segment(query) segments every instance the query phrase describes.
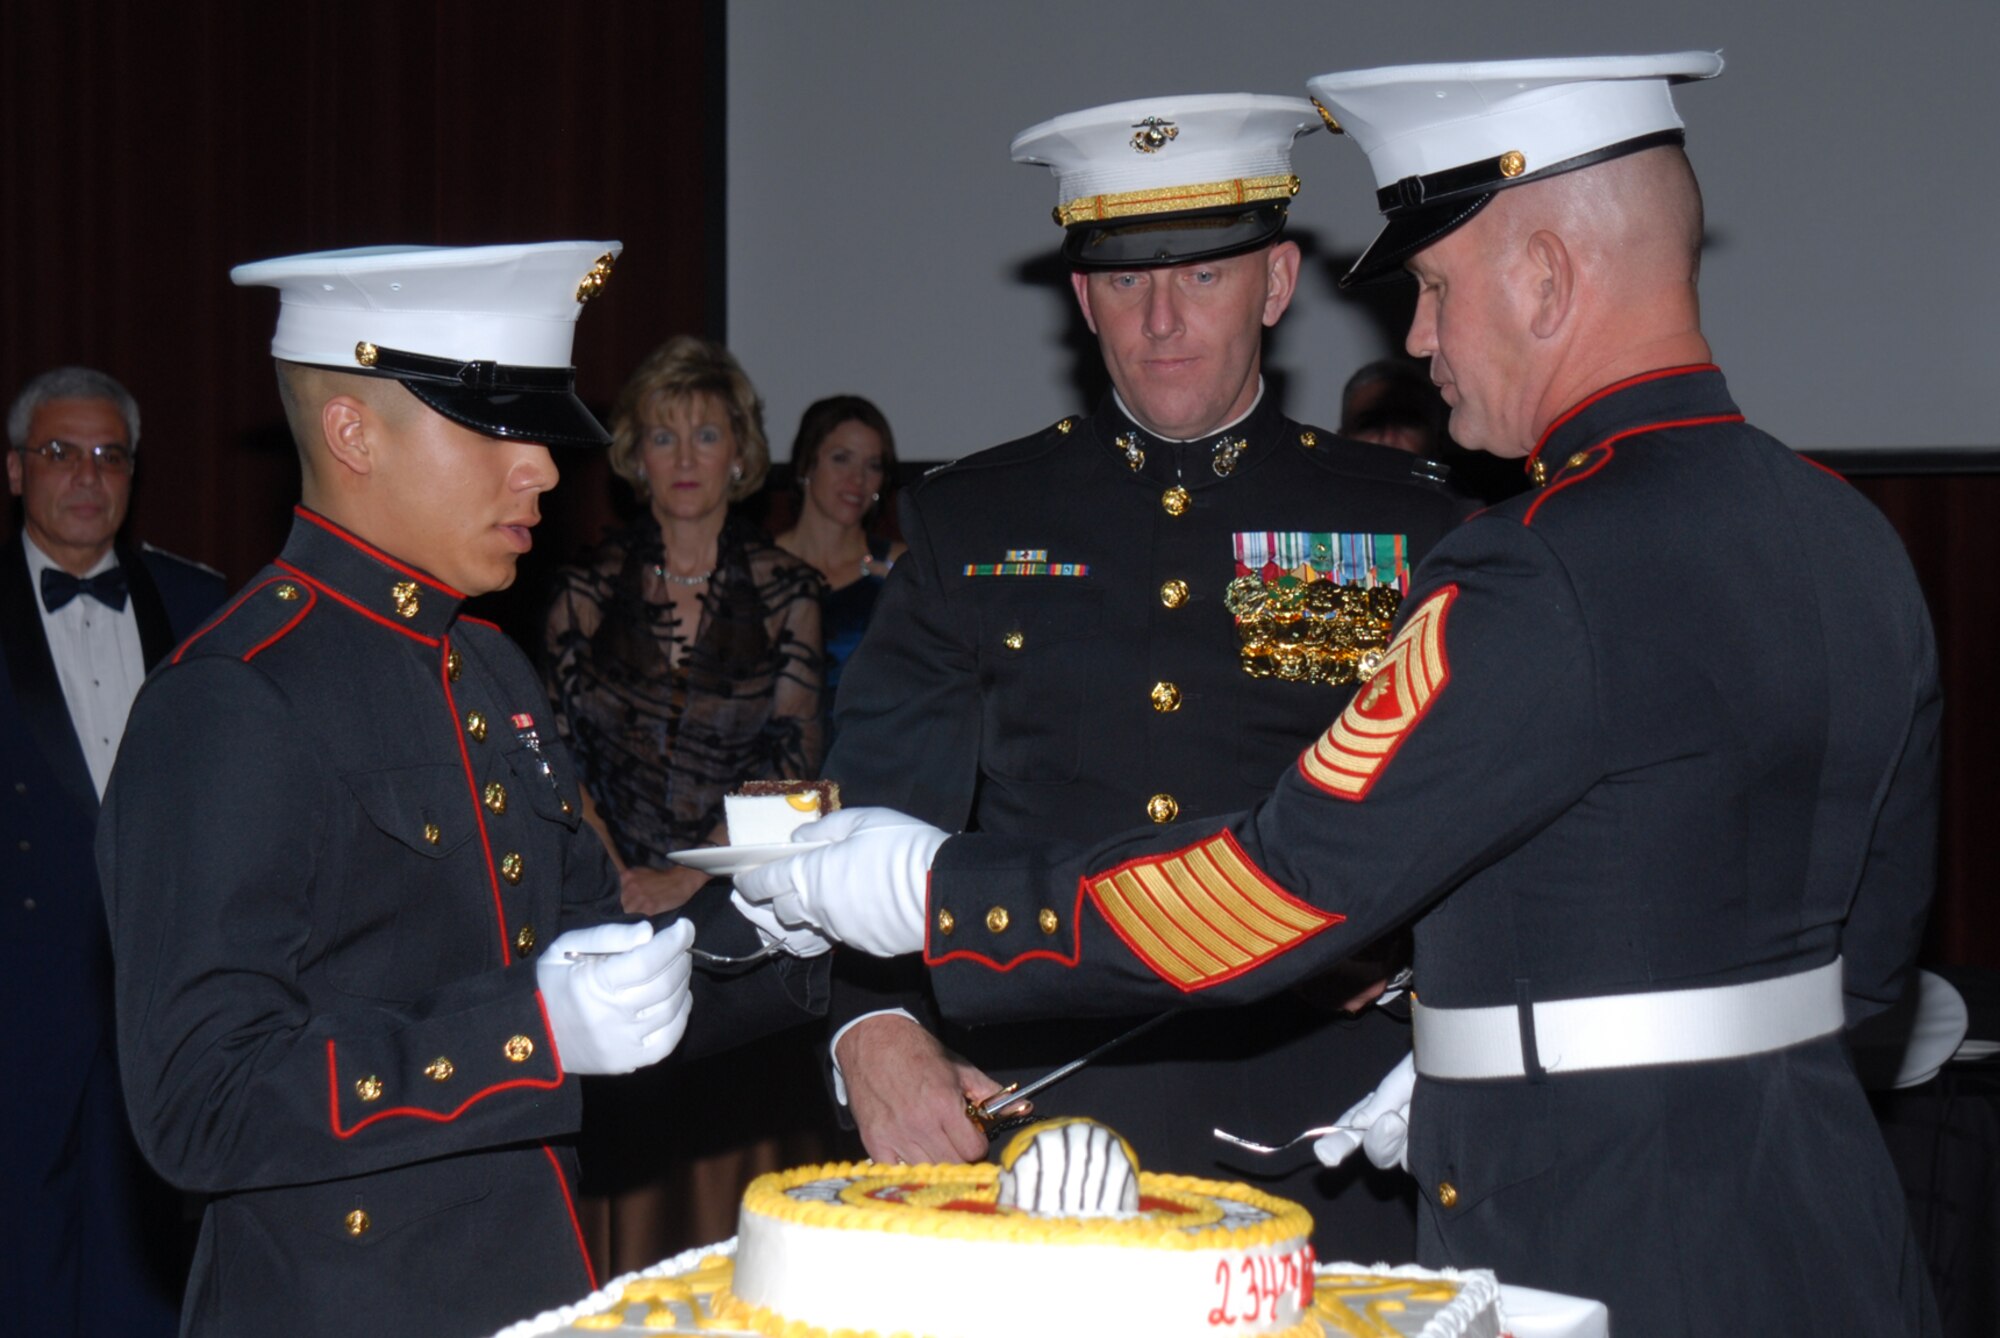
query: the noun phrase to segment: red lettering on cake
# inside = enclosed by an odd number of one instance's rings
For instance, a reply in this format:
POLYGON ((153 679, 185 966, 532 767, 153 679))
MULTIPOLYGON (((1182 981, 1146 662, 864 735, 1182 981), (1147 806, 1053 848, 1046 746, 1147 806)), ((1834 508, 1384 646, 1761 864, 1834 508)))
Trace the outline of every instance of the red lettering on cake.
POLYGON ((1221 1302, 1210 1310, 1207 1317, 1208 1324, 1212 1326, 1221 1326, 1233 1323, 1230 1301, 1230 1284, 1231 1270, 1227 1260, 1218 1260, 1216 1267, 1216 1281, 1220 1284, 1221 1294, 1221 1302))
POLYGON ((1310 1311, 1315 1301, 1316 1281, 1316 1252, 1309 1242, 1300 1252, 1301 1262, 1301 1274, 1299 1304, 1301 1311, 1310 1311))
POLYGON ((941 1205, 941 1210, 971 1213, 996 1214, 1000 1211, 997 1202, 991 1201, 964 1199, 956 1199, 941 1205))
POLYGON ((1168 1199, 1142 1195, 1139 1202, 1139 1209, 1142 1213, 1183 1215, 1193 1210, 1183 1205, 1168 1199))

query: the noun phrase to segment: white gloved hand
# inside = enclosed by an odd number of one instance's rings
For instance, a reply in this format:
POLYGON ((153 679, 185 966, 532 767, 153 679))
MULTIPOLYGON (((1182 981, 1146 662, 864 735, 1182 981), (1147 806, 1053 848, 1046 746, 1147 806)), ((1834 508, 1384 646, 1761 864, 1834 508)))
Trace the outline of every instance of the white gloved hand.
POLYGON ((1408 1119, 1416 1074, 1412 1055, 1408 1055, 1386 1075, 1373 1092, 1339 1116, 1340 1128, 1321 1136, 1312 1146, 1321 1163, 1336 1167, 1359 1146, 1372 1163, 1383 1170, 1395 1167, 1408 1171, 1408 1119))
POLYGON ((735 875, 736 890, 749 902, 767 904, 782 924, 810 926, 829 938, 881 957, 917 952, 923 947, 929 869, 948 833, 890 809, 865 807, 842 810, 794 831, 793 841, 826 841, 832 844, 735 875))
POLYGON ((758 930, 761 940, 767 948, 774 946, 786 953, 799 958, 810 958, 831 951, 832 942, 810 926, 802 924, 788 925, 781 921, 771 906, 750 901, 740 892, 732 892, 731 901, 742 916, 758 930))
POLYGON ((659 1061, 675 1048, 685 1031, 690 1011, 693 925, 682 919, 656 935, 649 923, 601 925, 563 933, 552 942, 535 971, 562 1067, 578 1074, 624 1074, 659 1061))

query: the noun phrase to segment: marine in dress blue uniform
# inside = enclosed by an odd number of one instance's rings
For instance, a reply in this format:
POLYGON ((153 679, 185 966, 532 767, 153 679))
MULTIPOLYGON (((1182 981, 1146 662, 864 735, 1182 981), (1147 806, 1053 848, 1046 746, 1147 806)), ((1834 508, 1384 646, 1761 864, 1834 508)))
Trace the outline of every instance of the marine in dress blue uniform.
MULTIPOLYGON (((147 1155, 174 1183, 209 1198, 184 1317, 189 1332, 481 1334, 594 1287, 574 1207, 579 1081, 566 1068, 542 969, 559 934, 618 916, 617 879, 598 837, 583 823, 574 769, 545 717, 546 697, 525 658, 495 627, 463 614, 463 592, 303 506, 283 552, 150 681, 137 704, 106 806, 98 847, 117 963, 121 1054, 135 1130, 147 1155)), ((321 287, 404 292, 420 310, 462 280, 470 339, 505 345, 511 292, 547 324, 565 313, 538 297, 552 271, 587 297, 617 248, 550 245, 382 258, 362 253, 308 258, 285 271, 315 301, 321 287)), ((603 435, 568 389, 566 329, 559 354, 464 366, 451 379, 403 384, 432 410, 491 436, 592 445, 603 435)), ((733 1042, 815 1008, 815 970, 792 965, 694 992, 704 1034, 733 1042)), ((418 342, 428 311, 405 323, 348 299, 383 336, 355 355, 409 377, 434 373, 454 339, 397 350, 388 334, 418 342)), ((759 940, 723 900, 703 899, 689 909, 715 952, 750 952, 759 940)), ((280 325, 279 355, 314 357, 313 322, 355 319, 346 309, 280 325)))
MULTIPOLYGON (((1095 410, 934 471, 905 493, 902 517, 910 549, 892 574, 838 696, 836 745, 826 768, 848 803, 895 807, 950 830, 1085 839, 1149 820, 1170 831, 1259 800, 1287 761, 1346 704, 1360 654, 1382 644, 1410 570, 1461 514, 1431 464, 1288 418, 1265 388, 1245 416, 1193 440, 1171 441, 1144 427, 1113 392, 1095 410), (1273 602, 1310 591, 1326 602, 1282 628, 1273 602), (1356 608, 1343 617, 1334 592, 1344 587, 1356 608)), ((1329 1173, 1304 1156, 1278 1168, 1218 1143, 1211 1130, 1263 1131, 1276 1110, 1346 1106, 1407 1049, 1407 1028, 1385 1014, 1344 1015, 1339 1006, 1353 990, 1320 989, 1225 1014, 1181 1017, 1036 1097, 1037 1114, 1085 1114, 1117 1127, 1148 1165, 1181 1173, 1253 1179, 1312 1206, 1322 1252, 1408 1259, 1413 1247, 1410 1208, 1395 1179, 1352 1167, 1329 1173)), ((1112 167, 1144 163, 1181 181, 1260 175, 1259 158, 1318 120, 1303 101, 1271 98, 1265 133, 1218 129, 1246 100, 1217 96, 1080 112, 1057 123, 1112 167), (1221 138, 1226 167, 1172 162, 1176 151, 1215 151, 1221 138), (1130 147, 1148 132, 1174 138, 1146 155, 1130 147)), ((1064 245, 1092 265, 1161 264, 1159 257, 1271 244, 1283 214, 1237 208, 1175 237, 1173 212, 1133 214, 1142 242, 1075 226, 1064 245)), ((1034 1078, 1133 1025, 1123 1020, 941 1030, 945 1042, 1003 1083, 1034 1078)), ((925 1011, 910 995, 875 991, 857 970, 835 1008, 842 1020, 888 1003, 925 1011)), ((1027 131, 1016 156, 1077 162, 1063 136, 1027 131)), ((1071 929, 1030 916, 1010 931, 1045 947, 1071 929)), ((970 942, 990 936, 977 915, 959 931, 970 942)))
MULTIPOLYGON (((783 892, 829 925, 856 924, 883 951, 919 937, 945 1013, 981 1022, 1266 998, 1414 914, 1418 1002, 1408 1162, 1421 1190, 1421 1261, 1496 1269, 1502 1280, 1603 1299, 1620 1335, 1707 1335, 1721 1322, 1756 1333, 1936 1333, 1938 1324, 1899 1188, 1839 1033, 1897 997, 1917 948, 1933 885, 1940 702, 1931 625, 1900 540, 1850 487, 1744 422, 1718 368, 1705 362, 1645 364, 1661 348, 1702 348, 1688 281, 1701 219, 1666 81, 1717 73, 1714 56, 1683 55, 1365 71, 1313 80, 1314 95, 1369 151, 1391 221, 1356 275, 1408 263, 1424 284, 1410 341, 1449 380, 1454 432, 1526 460, 1539 489, 1486 511, 1445 538, 1418 570, 1393 644, 1338 720, 1298 756, 1269 800, 1245 814, 1083 846, 985 834, 928 847, 928 902, 905 895, 908 939, 853 919, 834 878, 916 871, 863 853, 868 833, 747 877, 749 895, 783 892), (1522 334, 1477 299, 1481 272, 1532 240, 1549 287, 1493 288, 1492 304, 1575 286, 1577 304, 1536 330, 1545 339, 1619 289, 1571 249, 1631 220, 1662 302, 1604 321, 1590 351, 1641 364, 1565 405, 1528 403, 1528 435, 1514 448, 1505 389, 1479 383, 1498 351, 1460 336, 1440 343, 1440 306, 1497 341, 1522 334), (1681 212, 1681 251, 1647 208, 1563 214, 1578 195, 1501 193, 1604 164, 1595 182, 1656 189, 1681 212), (1030 927, 1047 915, 1066 929, 1038 940, 1030 927)), ((1568 365, 1551 350, 1520 365, 1552 387, 1568 365)))

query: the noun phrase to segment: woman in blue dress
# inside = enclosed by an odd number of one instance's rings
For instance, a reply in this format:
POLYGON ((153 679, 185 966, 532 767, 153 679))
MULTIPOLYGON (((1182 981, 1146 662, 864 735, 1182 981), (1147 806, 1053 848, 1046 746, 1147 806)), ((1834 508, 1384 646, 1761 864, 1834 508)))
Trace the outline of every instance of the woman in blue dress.
POLYGON ((907 545, 869 536, 867 524, 878 512, 885 485, 895 477, 896 461, 893 434, 884 414, 870 401, 855 395, 837 395, 814 402, 803 414, 790 461, 802 498, 797 523, 777 536, 776 545, 818 568, 828 588, 822 621, 824 642, 823 701, 829 717, 842 667, 860 641, 890 568, 907 545))

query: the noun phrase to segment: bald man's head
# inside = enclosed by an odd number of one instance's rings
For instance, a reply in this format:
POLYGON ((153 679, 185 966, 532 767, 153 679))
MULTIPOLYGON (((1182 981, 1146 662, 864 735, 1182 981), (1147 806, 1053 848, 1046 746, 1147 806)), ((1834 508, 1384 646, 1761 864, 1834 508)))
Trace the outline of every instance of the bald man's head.
POLYGON ((1499 246, 1518 246, 1538 229, 1556 233, 1600 282, 1612 282, 1618 289, 1684 286, 1691 289, 1698 277, 1704 222, 1700 189, 1683 150, 1669 146, 1651 149, 1499 192, 1483 213, 1494 215, 1493 242, 1499 246))
POLYGON ((1683 152, 1664 146, 1500 191, 1465 224, 1411 257, 1407 265, 1423 285, 1407 348, 1414 355, 1432 358, 1431 374, 1452 406, 1451 434, 1464 446, 1505 455, 1525 455, 1550 420, 1591 392, 1637 372, 1707 361, 1696 288, 1703 223, 1701 194, 1683 152))

